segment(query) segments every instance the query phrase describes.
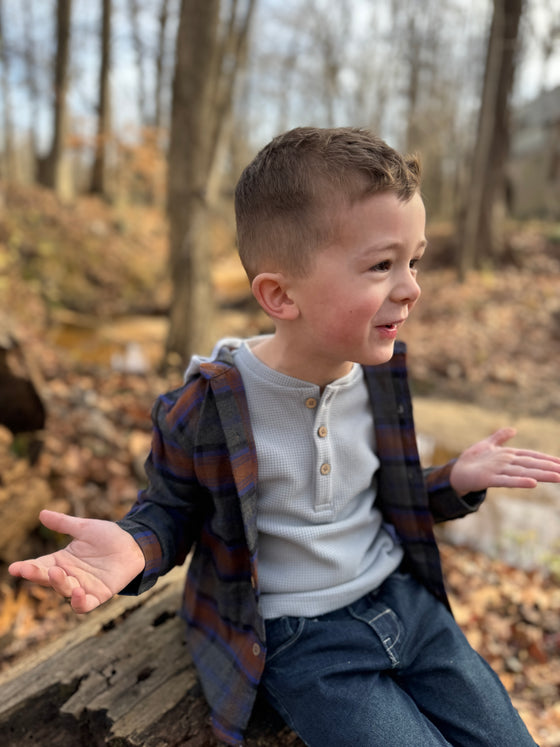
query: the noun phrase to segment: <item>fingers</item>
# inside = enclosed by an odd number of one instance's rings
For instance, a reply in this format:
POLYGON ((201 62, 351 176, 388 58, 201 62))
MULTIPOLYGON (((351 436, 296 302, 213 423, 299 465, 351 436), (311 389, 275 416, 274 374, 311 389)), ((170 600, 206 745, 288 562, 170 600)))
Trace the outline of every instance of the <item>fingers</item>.
POLYGON ((507 465, 504 469, 504 474, 511 476, 509 477, 524 479, 533 481, 533 485, 516 485, 516 487, 533 487, 539 482, 556 483, 560 482, 560 460, 548 456, 537 452, 518 450, 506 450, 510 455, 510 459, 507 465))
POLYGON ((97 596, 86 592, 80 585, 79 581, 65 572, 62 568, 55 566, 49 568, 37 565, 34 561, 18 561, 11 564, 8 569, 11 575, 19 577, 52 589, 63 597, 69 600, 73 610, 79 614, 86 613, 98 607, 101 603, 97 596))
POLYGON ((547 469, 553 469, 557 471, 560 470, 560 458, 543 453, 530 450, 514 449, 515 453, 518 458, 522 458, 525 457, 547 465, 547 469))
POLYGON ((43 558, 37 558, 36 561, 31 560, 17 561, 9 565, 8 570, 12 576, 23 578, 32 582, 37 583, 43 586, 51 586, 48 576, 48 564, 42 564, 43 558))
POLYGON ((68 575, 62 568, 55 565, 41 565, 40 562, 44 558, 39 558, 34 561, 18 561, 10 565, 8 570, 12 575, 21 577, 29 581, 53 588, 58 593, 64 597, 70 598, 74 589, 79 586, 79 582, 73 577, 68 575))
POLYGON ((544 455, 533 452, 521 452, 511 449, 505 449, 503 458, 507 457, 506 461, 502 461, 494 476, 490 481, 489 487, 528 488, 534 488, 539 483, 560 483, 560 464, 544 455))
MULTIPOLYGON (((21 561, 17 561, 11 564, 8 569, 9 573, 14 576, 24 578, 32 582, 45 586, 51 586, 48 570, 57 564, 55 552, 47 555, 31 559, 21 561)), ((74 535, 79 529, 79 525, 82 520, 62 513, 48 510, 42 510, 39 515, 41 522, 47 528, 60 533, 74 535)))
POLYGON ((534 487, 538 483, 556 483, 560 482, 560 472, 557 470, 552 470, 535 466, 524 466, 518 463, 512 463, 504 475, 514 479, 533 481, 533 485, 516 485, 516 487, 534 487))
POLYGON ((514 450, 515 459, 514 463, 519 466, 524 468, 545 471, 557 474, 560 474, 560 460, 535 452, 529 452, 514 450))
POLYGON ((54 566, 48 570, 48 577, 50 585, 53 589, 55 591, 64 597, 70 599, 74 591, 80 587, 78 580, 74 577, 66 573, 64 569, 58 566, 54 566))
POLYGON ((71 608, 78 614, 84 614, 89 612, 98 607, 102 603, 96 596, 87 593, 81 587, 77 587, 72 593, 70 600, 71 608))
MULTIPOLYGON (((508 463, 507 470, 502 477, 508 481, 499 487, 535 487, 539 482, 556 483, 560 482, 560 458, 532 450, 509 448, 504 448, 503 453, 508 455, 508 463)), ((488 438, 488 442, 493 446, 499 448, 507 441, 514 436, 516 432, 514 428, 501 428, 488 438)))
POLYGON ((499 475, 492 483, 489 487, 502 488, 516 488, 531 489, 536 487, 539 481, 525 475, 499 475))
MULTIPOLYGON (((560 465, 560 457, 553 456, 545 453, 527 449, 519 449, 511 447, 517 457, 528 457, 540 460, 545 461, 555 468, 560 465)), ((511 427, 506 427, 497 430, 492 435, 487 438, 487 442, 495 446, 501 446, 516 435, 516 429, 511 427)))

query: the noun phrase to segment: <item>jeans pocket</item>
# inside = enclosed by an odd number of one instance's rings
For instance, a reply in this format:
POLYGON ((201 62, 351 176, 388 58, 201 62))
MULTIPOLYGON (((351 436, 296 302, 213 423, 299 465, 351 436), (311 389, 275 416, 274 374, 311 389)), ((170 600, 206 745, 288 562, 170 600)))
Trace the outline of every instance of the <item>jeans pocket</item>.
POLYGON ((385 606, 378 605, 371 607, 367 614, 358 612, 350 609, 352 616, 368 625, 373 630, 377 637, 390 661, 392 669, 397 667, 400 661, 398 650, 398 644, 403 639, 404 629, 401 621, 397 614, 390 608, 385 606))
POLYGON ((306 618, 290 617, 287 616, 266 621, 267 659, 267 664, 271 663, 273 660, 293 646, 303 633, 306 622, 306 618))

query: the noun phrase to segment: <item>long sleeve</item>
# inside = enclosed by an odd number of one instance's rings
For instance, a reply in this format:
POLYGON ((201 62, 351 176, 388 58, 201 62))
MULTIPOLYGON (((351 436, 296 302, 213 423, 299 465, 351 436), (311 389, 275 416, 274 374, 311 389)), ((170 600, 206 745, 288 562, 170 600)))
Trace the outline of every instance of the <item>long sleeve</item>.
POLYGON ((146 558, 146 565, 142 574, 123 593, 140 593, 151 587, 160 575, 183 563, 195 538, 199 535, 204 508, 205 492, 199 485, 195 475, 190 433, 194 424, 186 422, 187 412, 192 419, 193 406, 188 389, 184 388, 162 396, 156 401, 152 413, 153 429, 151 450, 145 465, 149 485, 139 492, 137 500, 125 517, 118 522, 119 526, 130 533, 139 544, 146 558))
POLYGON ((424 477, 426 484, 430 509, 434 522, 441 522, 463 517, 479 508, 486 496, 486 491, 470 493, 464 496, 459 496, 450 484, 450 475, 454 460, 440 467, 429 468, 424 470, 424 477))

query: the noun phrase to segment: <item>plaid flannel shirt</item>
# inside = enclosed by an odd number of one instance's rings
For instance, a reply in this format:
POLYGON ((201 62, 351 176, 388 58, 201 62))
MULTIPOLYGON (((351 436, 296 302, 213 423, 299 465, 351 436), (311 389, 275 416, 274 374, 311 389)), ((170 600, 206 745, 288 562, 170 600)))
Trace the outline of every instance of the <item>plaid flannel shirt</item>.
MULTIPOLYGON (((144 572, 122 593, 140 593, 154 584, 158 577, 184 561, 193 544, 194 550, 188 570, 181 612, 188 627, 187 641, 212 713, 213 730, 220 740, 232 745, 242 744, 242 733, 250 717, 265 662, 266 650, 264 623, 258 611, 257 540, 257 461, 245 391, 230 352, 224 347, 215 361, 202 363, 199 375, 181 388, 160 397, 154 406, 152 448, 145 466, 150 483, 119 525, 133 535, 147 557, 144 572)), ((379 460, 376 503, 402 543, 407 569, 448 606, 439 556, 432 529, 433 523, 458 517, 477 509, 485 494, 479 493, 460 498, 448 484, 452 464, 422 472, 418 457, 407 378, 404 343, 396 343, 394 357, 386 364, 365 369, 374 415, 376 450, 379 460)))

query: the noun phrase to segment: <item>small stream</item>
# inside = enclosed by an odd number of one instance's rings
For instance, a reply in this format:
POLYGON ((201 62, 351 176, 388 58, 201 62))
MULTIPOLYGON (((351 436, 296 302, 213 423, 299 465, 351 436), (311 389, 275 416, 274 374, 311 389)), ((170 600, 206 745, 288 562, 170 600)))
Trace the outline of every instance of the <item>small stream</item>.
POLYGON ((141 374, 156 369, 160 363, 168 325, 167 319, 163 317, 129 316, 120 318, 107 322, 101 322, 92 317, 76 314, 61 314, 58 321, 48 332, 49 341, 77 363, 107 366, 115 370, 141 374))
MULTIPOLYGON (((515 489, 493 488, 488 490, 486 499, 478 511, 463 518, 448 522, 437 527, 438 536, 454 545, 465 546, 502 560, 508 564, 528 570, 537 567, 544 567, 560 575, 560 484, 540 484, 534 489, 515 489)), ((435 439, 420 432, 418 438, 422 462, 428 466, 432 463, 433 453, 439 457, 433 462, 439 464, 457 456, 460 451, 448 452, 435 439)), ((560 449, 553 450, 545 444, 538 449, 560 454, 560 449)), ((458 403, 457 412, 460 417, 461 407, 458 403)), ((471 443, 480 439, 472 438, 471 443)))

